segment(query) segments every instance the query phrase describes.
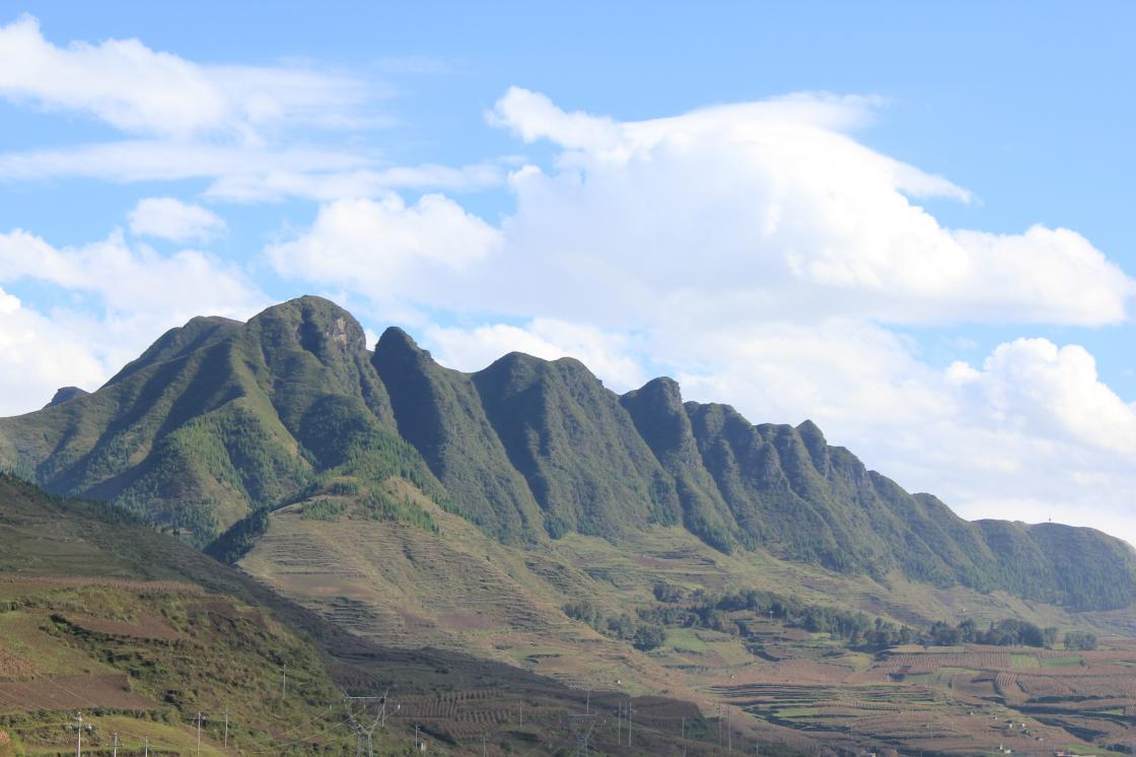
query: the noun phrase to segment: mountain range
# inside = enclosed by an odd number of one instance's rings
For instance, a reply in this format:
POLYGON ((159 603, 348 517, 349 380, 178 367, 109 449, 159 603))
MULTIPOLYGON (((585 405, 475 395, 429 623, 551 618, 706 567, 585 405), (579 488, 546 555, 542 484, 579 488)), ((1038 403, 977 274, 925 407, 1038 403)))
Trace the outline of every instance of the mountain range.
POLYGON ((367 502, 384 517, 430 525, 429 512, 387 485, 396 479, 506 545, 535 545, 577 534, 613 541, 653 526, 677 526, 724 554, 768 553, 776 558, 880 579, 896 571, 915 581, 1013 594, 1074 609, 1124 608, 1136 601, 1136 553, 1124 542, 1090 528, 961 519, 933 495, 909 493, 841 447, 829 445, 817 425, 754 425, 729 405, 684 402, 676 382, 662 377, 622 396, 609 390, 580 362, 570 358, 548 361, 514 352, 471 374, 442 367, 403 330, 389 327, 370 351, 360 324, 342 308, 322 298, 304 297, 269 308, 247 322, 198 317, 168 332, 94 393, 65 387, 42 410, 0 420, 0 466, 55 493, 109 502, 202 548, 236 559, 256 539, 268 512, 314 497, 350 497, 367 502))

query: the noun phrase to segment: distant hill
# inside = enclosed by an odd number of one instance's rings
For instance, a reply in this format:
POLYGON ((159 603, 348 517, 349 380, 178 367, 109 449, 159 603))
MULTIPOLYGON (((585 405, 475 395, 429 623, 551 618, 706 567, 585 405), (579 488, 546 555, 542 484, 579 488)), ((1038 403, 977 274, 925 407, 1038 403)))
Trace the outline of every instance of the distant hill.
MULTIPOLYGON (((842 448, 829 446, 817 425, 753 425, 728 405, 683 402, 677 383, 661 377, 622 397, 610 391, 576 359, 547 361, 513 352, 472 375, 441 367, 402 330, 388 328, 371 354, 361 328, 349 314, 326 300, 307 296, 269 309, 245 323, 201 317, 165 335, 100 389, 0 423, 0 463, 54 491, 109 501, 203 546, 234 525, 246 547, 258 536, 254 515, 323 493, 383 499, 385 481, 407 480, 441 507, 459 513, 506 544, 534 544, 576 533, 618 540, 649 525, 679 525, 724 553, 761 549, 776 557, 879 578, 897 569, 914 579, 942 586, 957 583, 1081 609, 1125 608, 1136 600, 1136 553, 1123 542, 1091 529, 963 520, 933 496, 910 494, 842 448)), ((408 497, 403 503, 384 503, 384 512, 411 519, 425 517, 408 497)))

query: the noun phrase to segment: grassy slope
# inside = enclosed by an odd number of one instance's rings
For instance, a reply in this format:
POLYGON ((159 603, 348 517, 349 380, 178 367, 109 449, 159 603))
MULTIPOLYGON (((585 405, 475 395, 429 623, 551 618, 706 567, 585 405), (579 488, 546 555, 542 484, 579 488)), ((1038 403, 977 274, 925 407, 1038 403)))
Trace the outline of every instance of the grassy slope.
MULTIPOLYGON (((239 584, 243 579, 185 546, 140 525, 104 520, 100 507, 49 499, 27 484, 0 476, 0 654, 9 664, 0 666, 0 692, 8 680, 27 681, 46 696, 61 696, 66 710, 81 708, 94 717, 88 746, 108 745, 115 730, 127 745, 136 746, 148 735, 153 746, 179 750, 193 740, 191 721, 199 710, 210 714, 205 740, 213 749, 222 737, 223 712, 230 711, 232 739, 247 749, 267 749, 284 741, 289 722, 304 724, 304 737, 335 746, 344 741, 326 707, 339 698, 320 651, 302 636, 284 626, 271 612, 230 596, 203 593, 201 585, 239 584), (114 696, 75 677, 60 684, 61 676, 104 676, 124 673, 129 676, 129 692, 142 701, 139 708, 116 706, 114 696), (99 619, 142 628, 138 638, 125 631, 97 631, 99 619), (287 663, 295 683, 287 698, 279 696, 280 669, 287 663), (146 635, 154 625, 162 629, 157 638, 146 635)), ((30 749, 69 743, 66 729, 52 725, 68 718, 45 704, 29 712, 10 698, 0 703, 4 725, 30 749)))

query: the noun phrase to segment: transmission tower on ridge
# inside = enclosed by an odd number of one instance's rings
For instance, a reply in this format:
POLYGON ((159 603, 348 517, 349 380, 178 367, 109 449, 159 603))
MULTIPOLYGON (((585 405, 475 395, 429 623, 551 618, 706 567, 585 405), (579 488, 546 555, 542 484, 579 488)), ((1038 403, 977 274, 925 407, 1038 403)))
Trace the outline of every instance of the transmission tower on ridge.
POLYGON ((381 696, 359 697, 345 696, 345 707, 348 724, 356 736, 356 757, 374 757, 373 742, 373 732, 381 726, 385 726, 385 719, 388 690, 381 696), (368 711, 372 705, 376 705, 373 715, 368 711))

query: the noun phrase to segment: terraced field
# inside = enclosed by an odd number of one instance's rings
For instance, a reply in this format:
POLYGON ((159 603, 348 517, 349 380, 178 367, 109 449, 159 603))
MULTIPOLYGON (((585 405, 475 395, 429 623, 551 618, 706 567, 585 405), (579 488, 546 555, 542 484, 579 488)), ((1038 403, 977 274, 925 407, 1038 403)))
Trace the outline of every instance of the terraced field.
MULTIPOLYGON (((175 582, 101 581, 90 578, 25 580, 9 576, 0 583, 0 727, 14 737, 28 754, 58 754, 61 748, 74 749, 76 713, 84 712, 84 742, 92 750, 109 747, 117 733, 123 752, 149 743, 152 752, 186 753, 196 747, 195 713, 205 712, 209 721, 203 732, 204 753, 222 754, 224 713, 230 713, 229 744, 253 752, 288 743, 286 723, 303 723, 314 743, 331 745, 342 741, 337 717, 330 717, 326 705, 340 700, 314 650, 259 611, 175 582), (278 690, 279 666, 286 662, 292 666, 291 696, 284 698, 278 690)), ((306 751, 285 746, 281 752, 306 751)))
MULTIPOLYGON (((753 588, 792 593, 803 600, 825 602, 841 596, 849 607, 922 627, 937 619, 955 620, 962 613, 982 624, 1007 617, 1107 634, 1130 622, 1124 613, 1070 615, 1055 607, 1026 603, 1006 595, 916 586, 894 576, 885 584, 788 564, 758 554, 722 555, 675 529, 650 529, 625 549, 579 534, 519 551, 486 538, 479 530, 423 498, 416 501, 437 523, 437 533, 403 523, 345 518, 330 521, 302 518, 302 503, 273 513, 267 533, 240 564, 245 570, 357 635, 408 650, 430 645, 502 662, 588 690, 604 712, 591 727, 614 748, 618 699, 653 692, 691 702, 714 742, 731 734, 739 744, 784 745, 798 750, 883 748, 967 753, 1006 745, 1025 753, 1066 745, 1084 753, 1120 742, 1119 720, 1079 730, 1092 713, 1063 699, 1063 715, 1022 709, 1040 705, 1030 687, 1055 686, 1065 677, 1120 693, 1118 671, 1136 671, 1113 652, 1087 653, 986 647, 906 648, 879 655, 848 649, 830 638, 743 613, 730 613, 727 622, 745 624, 748 637, 702 628, 669 628, 662 646, 644 653, 564 616, 564 604, 586 596, 608 617, 658 605, 652 588, 661 579, 690 591, 753 588), (1086 663, 1092 676, 1073 676, 1086 663)), ((526 699, 497 692, 466 700, 404 700, 400 720, 418 719, 438 743, 476 752, 482 735, 522 745, 547 733, 567 739, 581 708, 550 702, 542 714, 531 711, 522 730, 518 709, 526 699)), ((660 738, 681 738, 684 718, 656 723, 660 738)), ((1064 697, 1080 696, 1066 685, 1064 697)))

